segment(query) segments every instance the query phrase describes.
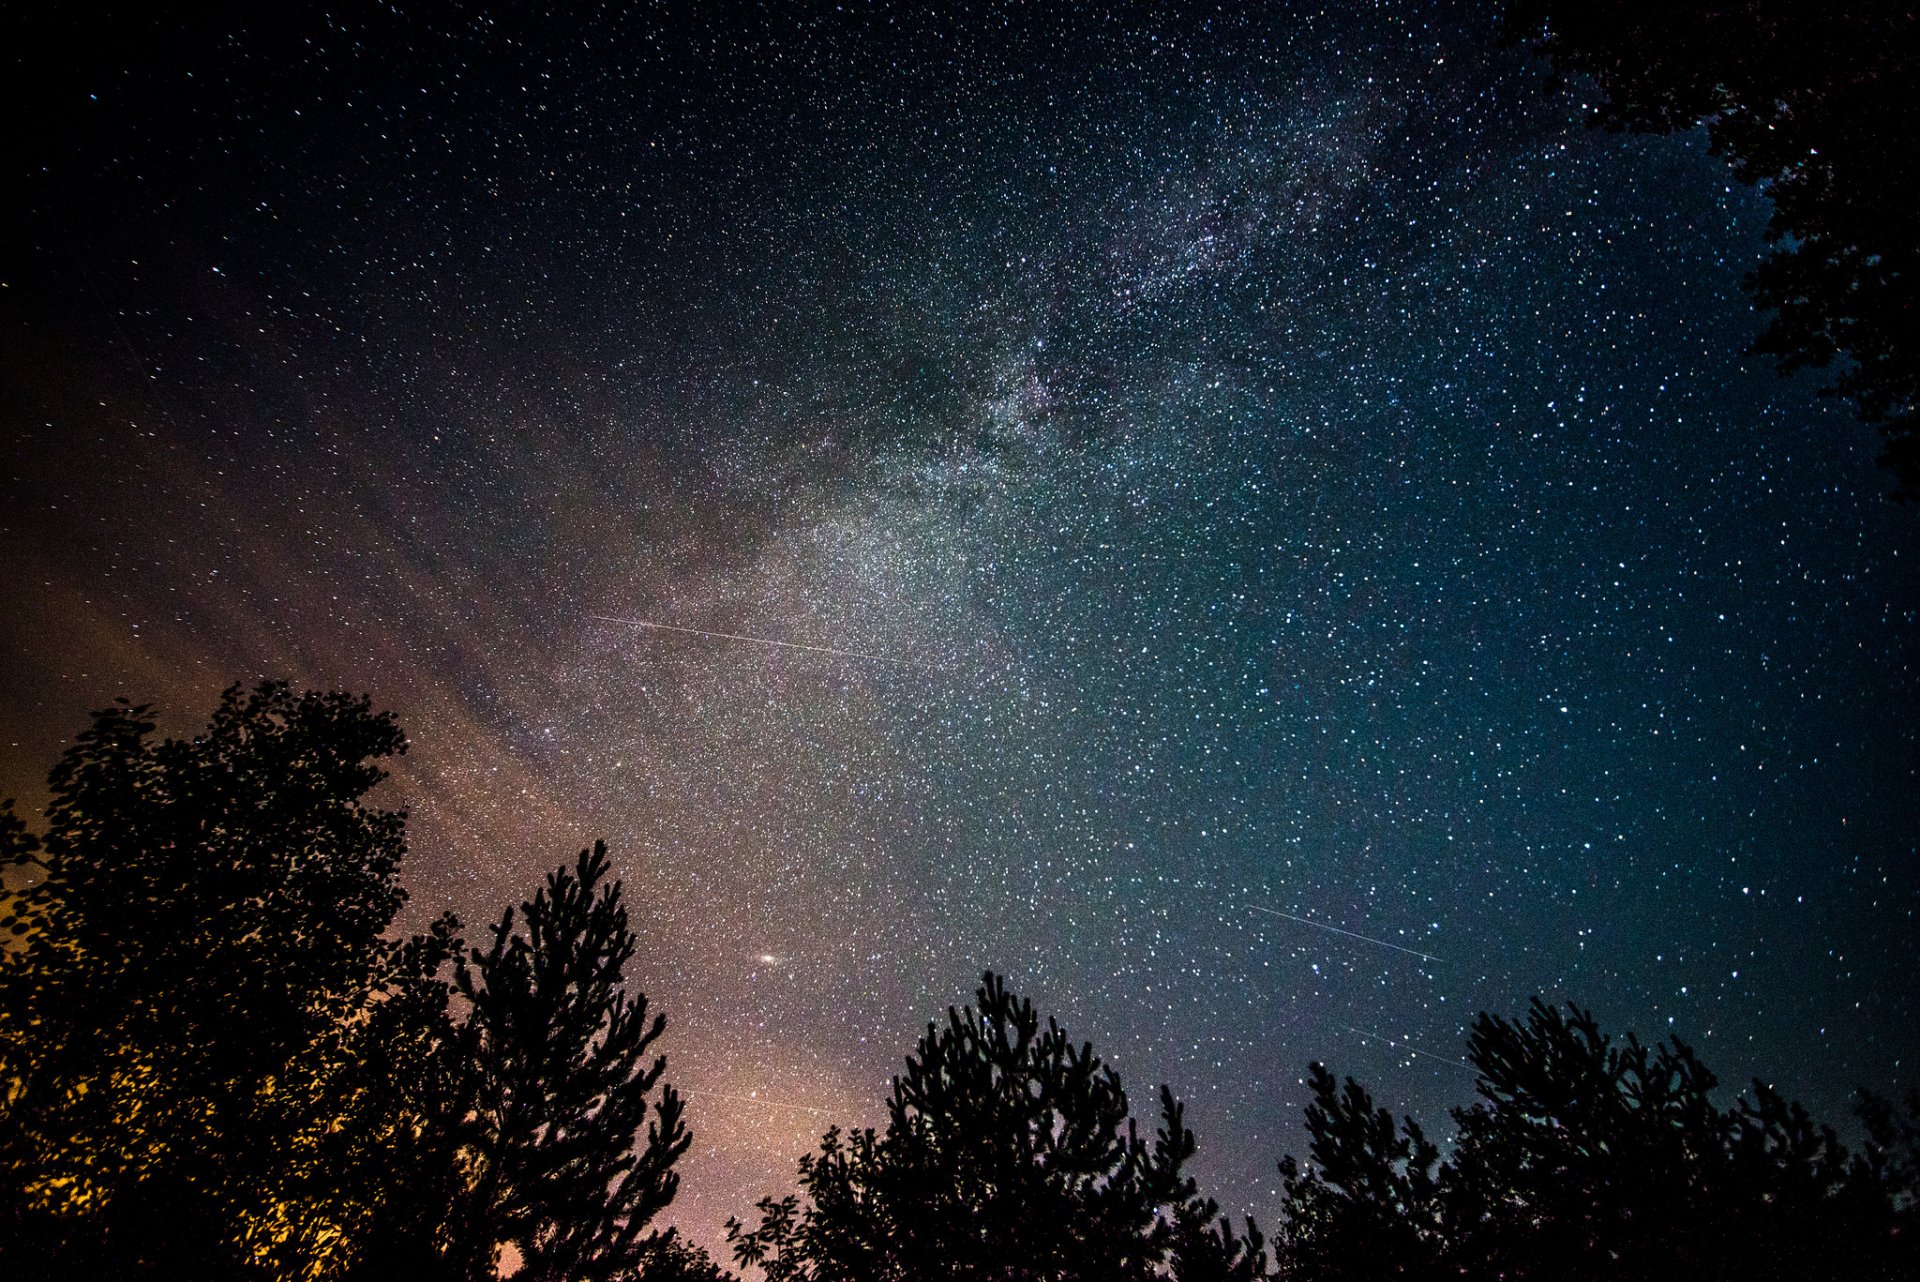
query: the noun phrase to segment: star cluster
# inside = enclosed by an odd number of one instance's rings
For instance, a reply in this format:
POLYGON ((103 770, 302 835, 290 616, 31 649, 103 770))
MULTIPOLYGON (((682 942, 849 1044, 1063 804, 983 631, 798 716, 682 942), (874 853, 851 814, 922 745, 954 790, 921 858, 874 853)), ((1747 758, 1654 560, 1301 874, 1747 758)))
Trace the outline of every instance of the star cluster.
POLYGON ((831 1123, 870 1122, 915 1032, 992 966, 1117 1065, 1138 1099, 1162 1080, 1190 1101, 1204 1179, 1230 1209, 1271 1213, 1278 1156, 1301 1148, 1302 1067, 1319 1058, 1429 1120, 1471 1090, 1456 1060, 1473 1014, 1569 997, 1646 1036, 1683 1035, 1731 1082, 1759 1074, 1837 1119, 1852 1088, 1912 1082, 1916 905, 1912 514, 1881 501, 1871 438, 1836 405, 1740 353, 1758 325, 1739 283, 1763 250, 1764 198, 1734 183, 1700 140, 1587 132, 1578 84, 1555 96, 1474 6, 621 6, 539 16, 464 4, 315 7, 183 23, 129 15, 79 41, 53 17, 21 19, 17 59, 39 59, 41 129, 16 163, 6 282, 4 761, 6 790, 26 797, 86 708, 125 692, 188 724, 222 685, 263 675, 374 692, 414 737, 392 789, 413 816, 413 915, 453 908, 476 924, 593 836, 610 840, 648 943, 635 977, 670 1017, 670 1077, 690 1091, 696 1143, 674 1218, 709 1244, 831 1123))

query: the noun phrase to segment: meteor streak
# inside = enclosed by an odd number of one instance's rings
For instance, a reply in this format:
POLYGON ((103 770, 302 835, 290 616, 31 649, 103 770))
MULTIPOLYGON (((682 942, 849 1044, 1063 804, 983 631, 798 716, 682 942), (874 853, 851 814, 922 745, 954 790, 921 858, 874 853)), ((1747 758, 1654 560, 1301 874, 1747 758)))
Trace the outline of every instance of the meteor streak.
POLYGON ((1474 1066, 1466 1061, 1419 1049, 1406 1042, 1372 1034, 1353 1026, 1342 1026, 1347 1031, 1369 1041, 1379 1041, 1397 1050, 1403 1050, 1412 1055, 1435 1059, 1474 1071, 1474 1066))
POLYGON ((690 1089, 679 1092, 688 1097, 701 1096, 747 1104, 761 1105, 772 1108, 788 1110, 823 1116, 828 1115, 828 1110, 814 1107, 777 1101, 758 1097, 740 1095, 708 1090, 695 1090, 690 1089))
POLYGON ((619 618, 591 614, 586 617, 594 620, 646 629, 672 632, 712 639, 721 639, 848 658, 859 659, 910 667, 917 666, 904 660, 873 654, 746 635, 696 629, 653 621, 619 618))
POLYGON ((1440 961, 1436 956, 1379 939, 1363 935, 1323 923, 1254 904, 1248 904, 1252 910, 1354 939, 1374 944, 1415 956, 1427 961, 1440 961))

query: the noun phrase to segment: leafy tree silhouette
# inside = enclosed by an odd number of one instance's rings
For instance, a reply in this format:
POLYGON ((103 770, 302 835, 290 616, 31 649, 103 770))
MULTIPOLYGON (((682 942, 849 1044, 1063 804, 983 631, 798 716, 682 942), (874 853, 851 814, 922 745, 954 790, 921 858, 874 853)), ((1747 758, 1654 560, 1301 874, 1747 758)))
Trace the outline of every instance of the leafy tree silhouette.
POLYGON ((1777 0, 1708 5, 1651 5, 1629 0, 1509 0, 1503 22, 1506 40, 1527 42, 1559 72, 1589 74, 1607 96, 1592 118, 1603 127, 1650 132, 1682 131, 1706 121, 1711 145, 1743 182, 1763 184, 1774 205, 1767 236, 1776 247, 1746 283, 1756 303, 1774 313, 1754 349, 1777 358, 1783 370, 1827 366, 1839 355, 1850 359, 1830 390, 1852 400, 1862 420, 1879 425, 1887 444, 1881 462, 1894 473, 1902 498, 1920 498, 1920 238, 1912 213, 1912 194, 1920 188, 1920 156, 1912 144, 1911 121, 1920 117, 1920 77, 1913 73, 1920 42, 1920 12, 1898 0, 1856 0, 1844 6, 1777 0))
POLYGON ((406 749, 392 718, 347 695, 294 694, 281 682, 226 691, 202 735, 155 743, 149 708, 122 703, 100 712, 51 773, 45 832, 33 839, 14 821, 7 825, 14 856, 38 866, 38 880, 9 895, 8 921, 18 944, 0 963, 0 1247, 20 1270, 229 1276, 288 1243, 319 1254, 341 1226, 287 1214, 322 1208, 312 1191, 330 1184, 305 1107, 321 1089, 354 1012, 365 1009, 396 955, 381 937, 406 896, 396 876, 404 851, 403 816, 363 803, 384 772, 375 763, 406 749))
POLYGON ((460 1282, 473 1257, 455 1213, 470 1185, 476 1073, 452 1010, 454 987, 437 976, 442 965, 462 955, 463 944, 446 920, 429 933, 396 947, 382 1001, 372 1005, 344 1040, 341 1064, 314 1113, 329 1119, 323 1138, 340 1201, 358 1211, 349 1276, 374 1282, 403 1276, 421 1282, 460 1282))
POLYGON ((1119 1077, 1084 1044, 1077 1048, 1052 1020, 1042 1032, 1035 1010, 989 971, 968 1008, 949 1010, 945 1028, 930 1024, 893 1087, 886 1130, 829 1131, 799 1169, 806 1205, 796 1197, 762 1200, 758 1227, 729 1222, 736 1260, 762 1268, 770 1281, 857 1282, 915 1279, 1100 1279, 1105 1282, 1156 1277, 1169 1259, 1185 1263, 1193 1279, 1262 1277, 1266 1266, 1257 1234, 1239 1238, 1181 1172, 1195 1145, 1179 1104, 1163 1087, 1161 1129, 1151 1145, 1138 1136, 1119 1077))
POLYGON ((1920 1261, 1911 1229, 1913 1135, 1889 1104, 1878 1103, 1879 1133, 1866 1155, 1850 1155, 1828 1130, 1763 1085, 1724 1111, 1711 1102, 1716 1079, 1678 1039, 1651 1049, 1630 1036, 1616 1044, 1577 1006, 1563 1011, 1535 1001, 1524 1023, 1482 1014, 1469 1037, 1469 1060, 1479 1071, 1478 1104, 1454 1111, 1457 1132, 1445 1163, 1410 1118, 1397 1127, 1352 1078, 1342 1087, 1318 1064, 1312 1068, 1311 1168, 1283 1161, 1287 1198, 1279 1251, 1289 1280, 1450 1276, 1471 1279, 1654 1279, 1889 1278, 1913 1276, 1920 1261))

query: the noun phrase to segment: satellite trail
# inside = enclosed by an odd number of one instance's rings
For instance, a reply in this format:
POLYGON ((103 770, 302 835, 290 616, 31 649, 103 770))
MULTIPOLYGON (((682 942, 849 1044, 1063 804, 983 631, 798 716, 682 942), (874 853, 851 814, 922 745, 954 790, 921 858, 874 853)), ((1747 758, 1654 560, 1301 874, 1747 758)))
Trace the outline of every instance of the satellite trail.
POLYGON ((1256 911, 1354 939, 1392 949, 1429 961, 1442 960, 1431 954, 1308 919, 1258 905, 1250 904, 1250 908, 1256 911))
POLYGON ((1344 1025, 1345 1030, 1366 1040, 1381 1042, 1394 1049, 1404 1051, 1415 1056, 1434 1059, 1473 1071, 1478 1071, 1473 1064, 1466 1061, 1433 1052, 1422 1050, 1403 1040, 1398 1040, 1371 1033, 1350 1025, 1344 1025))
POLYGON ((690 1098, 700 1096, 779 1109, 784 1109, 822 1116, 828 1115, 828 1110, 804 1105, 788 1103, 752 1096, 747 1096, 703 1089, 699 1090, 688 1089, 678 1093, 690 1098))
POLYGON ((830 647, 810 645, 761 637, 698 629, 645 620, 619 618, 590 614, 588 619, 646 629, 672 632, 701 637, 733 641, 911 667, 918 666, 900 659, 830 647))

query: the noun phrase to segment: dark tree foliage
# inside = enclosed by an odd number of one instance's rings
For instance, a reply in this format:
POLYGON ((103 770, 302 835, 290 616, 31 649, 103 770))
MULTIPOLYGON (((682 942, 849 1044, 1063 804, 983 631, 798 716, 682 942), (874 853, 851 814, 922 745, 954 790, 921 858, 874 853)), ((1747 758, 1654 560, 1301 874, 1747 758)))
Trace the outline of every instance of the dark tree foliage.
POLYGON ((1162 1088, 1162 1127, 1151 1145, 1138 1136, 1118 1075, 1050 1021, 1043 1032, 1033 1008, 989 972, 970 1007, 950 1010, 945 1028, 930 1024, 893 1088, 886 1131, 829 1132, 799 1167, 805 1198, 763 1199, 757 1228, 728 1225, 737 1260, 763 1269, 771 1282, 903 1282, 907 1280, 1096 1280, 1111 1282, 1157 1277, 1170 1261, 1187 1266, 1183 1277, 1233 1279, 1265 1276, 1265 1262, 1257 1234, 1238 1238, 1181 1172, 1195 1145, 1178 1103, 1162 1088))
POLYGON ((271 682, 249 692, 230 688, 199 737, 155 743, 149 709, 124 703, 100 712, 52 772, 44 833, 31 839, 10 821, 7 838, 32 864, 36 879, 8 896, 17 945, 0 963, 0 1247, 50 1268, 163 1273, 190 1259, 201 1276, 223 1276, 304 1238, 312 1249, 332 1231, 312 1194, 333 1181, 319 1148, 311 1102, 338 1057, 342 1032, 381 986, 395 953, 381 937, 405 897, 396 875, 404 850, 403 816, 364 805, 365 794, 385 776, 375 763, 406 749, 393 720, 348 695, 297 694, 271 682))
POLYGON ((1899 1104, 1868 1092, 1861 1092, 1856 1108, 1868 1138, 1864 1156, 1873 1171, 1873 1177, 1891 1192, 1896 1217, 1892 1232, 1911 1246, 1920 1242, 1920 1088, 1910 1089, 1899 1104))
POLYGON ((1472 1031, 1468 1056, 1479 1073, 1478 1104, 1454 1112, 1457 1134, 1446 1162, 1409 1119, 1397 1126, 1351 1078, 1342 1087, 1319 1065, 1312 1069, 1311 1167, 1285 1162, 1286 1221, 1279 1243, 1286 1278, 1302 1280, 1446 1276, 1470 1279, 1687 1279, 1887 1279, 1920 1275, 1920 1250, 1912 1231, 1914 1106, 1905 1125, 1892 1107, 1876 1103, 1879 1131, 1865 1155, 1850 1155, 1831 1132, 1763 1086, 1723 1111, 1711 1101, 1716 1079, 1678 1039, 1654 1048, 1605 1036, 1587 1011, 1549 1008, 1536 1001, 1524 1023, 1482 1014, 1472 1031))
POLYGON ((637 1270, 632 1276, 642 1282, 739 1282, 734 1276, 716 1264, 704 1249, 688 1244, 671 1229, 654 1237, 645 1248, 637 1270))
POLYGON ((0 1276, 11 1278, 472 1280, 493 1277, 496 1246, 513 1244, 531 1279, 724 1278, 703 1253, 644 1226, 675 1192, 672 1164, 688 1145, 679 1099, 666 1087, 648 1110, 663 1064, 647 1057, 663 1026, 620 982, 636 946, 602 846, 554 873, 532 903, 503 917, 490 950, 469 962, 452 917, 405 941, 385 934, 403 900, 404 816, 365 803, 405 738, 368 700, 267 685, 226 692, 203 734, 156 743, 149 709, 123 704, 100 712, 51 774, 43 832, 34 832, 0 806, 0 858, 11 873, 0 907, 9 942, 0 955, 0 1276))
POLYGON ((581 852, 574 869, 556 868, 532 901, 502 915, 491 948, 459 971, 459 988, 472 1007, 464 1033, 476 1079, 470 1148, 471 1184, 456 1220, 476 1257, 467 1263, 470 1276, 489 1276, 496 1244, 510 1244, 521 1258, 526 1282, 597 1282, 634 1273, 654 1246, 646 1225, 673 1199, 679 1179, 672 1167, 690 1144, 680 1096, 667 1085, 649 1102, 666 1062, 648 1055, 664 1028, 664 1016, 649 1016, 647 999, 624 988, 623 973, 637 947, 617 880, 609 883, 605 845, 581 852), (644 1128, 647 1142, 636 1150, 636 1138, 644 1128))
POLYGON ((1173 1235, 1168 1257, 1169 1275, 1178 1282, 1260 1282, 1271 1277, 1264 1236, 1250 1217, 1244 1224, 1244 1231, 1236 1231, 1213 1199, 1200 1196, 1191 1179, 1183 1184, 1183 1195, 1172 1208, 1173 1235))
POLYGON ((1593 121, 1608 128, 1658 132, 1686 130, 1705 120, 1711 145, 1745 182, 1762 184, 1773 202, 1770 255, 1746 282, 1756 302, 1774 314, 1754 347, 1777 358, 1783 370, 1827 366, 1838 356, 1849 358, 1831 390, 1852 400, 1863 420, 1879 425, 1887 443, 1882 461, 1896 476, 1902 498, 1920 497, 1920 307, 1920 224, 1913 216, 1914 195, 1920 188, 1920 150, 1913 146, 1913 121, 1920 118, 1920 12, 1905 0, 1746 0, 1721 4, 1649 4, 1636 0, 1509 0, 1504 23, 1507 39, 1526 42, 1559 72, 1590 75, 1607 95, 1593 121))
POLYGON ((468 1155, 476 1075, 453 1014, 453 986, 437 977, 442 965, 462 955, 463 945, 448 919, 428 934, 395 947, 383 996, 346 1033, 341 1067, 314 1111, 332 1119, 325 1136, 340 1202, 355 1209, 349 1277, 374 1282, 401 1276, 419 1282, 461 1282, 466 1276, 466 1240, 453 1216, 471 1182, 468 1155))
POLYGON ((1313 1099, 1305 1113, 1312 1165, 1303 1169, 1291 1156, 1281 1162, 1287 1219, 1278 1245, 1293 1277, 1333 1280, 1387 1279, 1423 1273, 1438 1231, 1435 1202, 1434 1167, 1439 1153, 1409 1117, 1397 1128, 1389 1111, 1375 1108, 1368 1093, 1350 1077, 1342 1089, 1321 1064, 1309 1068, 1313 1099))

